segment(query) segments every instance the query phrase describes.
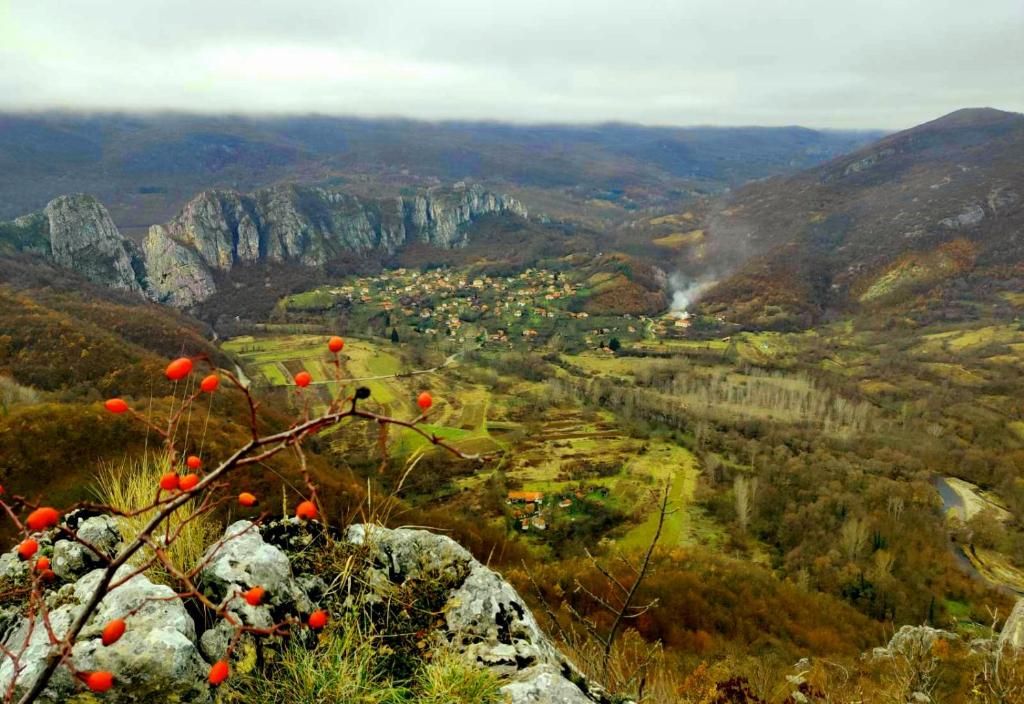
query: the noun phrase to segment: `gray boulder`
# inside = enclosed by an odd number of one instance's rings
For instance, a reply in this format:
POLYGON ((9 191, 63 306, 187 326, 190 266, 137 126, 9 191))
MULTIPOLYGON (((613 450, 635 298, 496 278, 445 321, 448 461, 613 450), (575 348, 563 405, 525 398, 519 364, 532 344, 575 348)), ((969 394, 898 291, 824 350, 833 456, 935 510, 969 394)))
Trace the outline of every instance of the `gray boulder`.
POLYGON ((1024 598, 1020 598, 1016 603, 1005 623, 998 639, 998 644, 999 648, 1010 648, 1017 651, 1024 649, 1024 598))
POLYGON ((364 576, 371 592, 363 598, 385 600, 400 586, 409 580, 440 582, 451 585, 442 610, 445 626, 442 636, 462 656, 477 665, 490 668, 510 680, 504 690, 514 704, 533 702, 550 702, 570 704, 608 701, 606 696, 596 685, 590 684, 544 635, 529 609, 511 586, 497 574, 474 559, 468 551, 450 538, 421 530, 384 528, 379 526, 353 525, 347 529, 346 538, 350 543, 367 547, 373 565, 364 576))
MULTIPOLYGON (((257 526, 250 522, 242 520, 228 526, 222 539, 210 547, 202 562, 206 564, 200 575, 200 583, 206 595, 221 606, 241 623, 255 628, 269 628, 287 615, 299 616, 312 610, 312 605, 306 593, 295 579, 288 556, 278 547, 265 542, 257 526), (244 600, 243 593, 253 587, 261 587, 267 591, 262 604, 253 607, 244 600)), ((202 635, 201 643, 204 654, 212 660, 222 657, 235 630, 232 624, 223 619, 202 635)))
MULTIPOLYGON (((107 594, 72 649, 72 661, 78 671, 108 670, 114 674, 116 685, 103 699, 121 704, 161 701, 208 702, 211 695, 204 679, 209 667, 200 656, 195 644, 195 625, 181 601, 175 598, 172 588, 154 584, 142 575, 136 575, 107 594), (103 627, 113 618, 125 618, 127 627, 124 637, 110 646, 103 646, 100 637, 103 627)), ((16 691, 24 691, 42 671, 51 646, 49 636, 38 616, 33 620, 22 617, 16 627, 4 638, 3 645, 13 652, 20 652, 21 669, 17 676, 16 691)), ((49 595, 48 621, 55 637, 63 637, 99 584, 103 571, 95 569, 77 582, 49 595)), ((59 668, 40 701, 53 703, 65 701, 84 688, 66 668, 59 668)), ((5 658, 0 664, 0 688, 7 688, 15 674, 10 659, 5 658)), ((129 576, 134 568, 124 567, 116 579, 129 576)))
POLYGON ((76 579, 94 568, 103 564, 103 557, 91 548, 96 548, 104 556, 111 558, 116 555, 123 541, 115 519, 105 514, 84 519, 79 525, 76 532, 79 538, 90 546, 68 539, 60 539, 55 542, 51 567, 58 576, 69 581, 76 579))
POLYGON ((878 659, 898 657, 913 658, 926 655, 930 652, 937 641, 942 640, 952 641, 959 639, 956 634, 943 630, 924 625, 918 626, 904 625, 892 637, 886 647, 873 649, 873 657, 878 659))

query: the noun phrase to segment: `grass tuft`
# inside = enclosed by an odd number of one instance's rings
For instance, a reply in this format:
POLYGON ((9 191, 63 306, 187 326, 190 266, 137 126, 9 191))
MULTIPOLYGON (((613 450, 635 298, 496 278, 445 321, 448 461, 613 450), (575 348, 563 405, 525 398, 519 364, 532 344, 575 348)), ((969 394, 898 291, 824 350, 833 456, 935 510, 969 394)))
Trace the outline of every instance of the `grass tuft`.
MULTIPOLYGON (((169 469, 169 462, 153 457, 140 460, 124 460, 118 465, 108 464, 100 470, 93 490, 99 501, 123 512, 133 513, 153 503, 156 494, 160 476, 169 469)), ((193 515, 199 502, 193 501, 187 503, 172 515, 165 525, 166 534, 173 535, 181 528, 179 536, 170 543, 167 553, 172 564, 181 571, 189 571, 200 561, 206 550, 222 534, 223 526, 208 513, 197 516, 193 515)), ((152 518, 156 509, 150 509, 131 516, 116 518, 125 541, 132 541, 152 518)), ((174 586, 176 582, 162 565, 157 564, 146 571, 146 575, 154 582, 174 586)), ((152 549, 143 548, 133 560, 133 564, 140 565, 153 557, 152 549)))

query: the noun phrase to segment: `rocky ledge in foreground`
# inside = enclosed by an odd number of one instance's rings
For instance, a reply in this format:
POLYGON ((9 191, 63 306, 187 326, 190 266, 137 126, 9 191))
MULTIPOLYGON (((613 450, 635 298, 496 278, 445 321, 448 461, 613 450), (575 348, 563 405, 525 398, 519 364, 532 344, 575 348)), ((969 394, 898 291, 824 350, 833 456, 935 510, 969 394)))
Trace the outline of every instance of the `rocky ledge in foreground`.
MULTIPOLYGON (((426 599, 438 614, 426 639, 451 649, 467 662, 500 676, 503 693, 511 704, 608 704, 609 699, 556 650, 513 587, 451 539, 422 530, 353 525, 331 542, 319 523, 302 524, 293 519, 257 526, 242 520, 231 525, 205 556, 199 582, 204 595, 252 627, 266 627, 288 616, 308 614, 313 605, 335 599, 338 607, 371 615, 388 611, 397 600, 426 599), (348 551, 357 566, 343 589, 338 590, 338 573, 323 569, 324 562, 309 558, 330 541, 332 550, 348 551), (263 585, 269 598, 253 607, 239 597, 242 590, 263 585)), ((223 621, 204 630, 197 608, 176 598, 172 589, 138 574, 108 594, 72 651, 73 662, 80 671, 107 670, 114 673, 118 685, 104 695, 104 702, 212 702, 216 698, 206 679, 210 664, 223 657, 232 634, 223 621), (111 646, 101 646, 102 625, 121 617, 129 624, 124 636, 111 646)), ((100 560, 83 546, 51 535, 40 536, 41 553, 50 555, 56 577, 45 592, 49 621, 57 638, 66 632, 101 578, 100 560)), ((0 689, 6 690, 16 675, 16 689, 23 692, 40 672, 50 644, 45 629, 32 628, 25 603, 6 602, 0 608, 0 639, 8 652, 23 652, 17 669, 8 657, 0 663, 0 689)), ((124 543, 115 520, 103 515, 86 517, 71 515, 67 519, 92 546, 114 556, 124 543)), ((40 702, 82 701, 83 685, 65 668, 60 668, 40 702)), ((0 584, 8 588, 27 583, 29 566, 12 551, 0 556, 0 584)), ((245 636, 232 657, 240 665, 255 650, 253 636, 245 636)), ((410 627, 392 612, 387 613, 397 629, 410 627)), ((279 648, 283 640, 267 639, 258 648, 279 648)), ((312 645, 313 637, 308 631, 294 635, 312 645)))

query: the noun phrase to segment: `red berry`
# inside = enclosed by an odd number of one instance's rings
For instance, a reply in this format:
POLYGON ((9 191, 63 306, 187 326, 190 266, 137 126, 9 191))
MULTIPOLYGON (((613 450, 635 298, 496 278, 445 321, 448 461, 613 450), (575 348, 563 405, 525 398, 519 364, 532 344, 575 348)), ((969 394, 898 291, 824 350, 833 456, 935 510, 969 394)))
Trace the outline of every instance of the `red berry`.
POLYGON ((417 403, 420 408, 424 411, 428 410, 432 406, 433 402, 432 395, 428 392, 424 391, 418 396, 417 403))
POLYGON ((46 583, 53 582, 57 577, 56 573, 52 569, 48 569, 41 572, 40 577, 41 580, 46 583))
POLYGON ((125 632, 126 628, 126 623, 122 618, 116 618, 107 623, 102 632, 102 642, 104 646, 110 646, 119 640, 125 632))
POLYGON ((266 592, 264 588, 258 586, 248 589, 243 595, 246 602, 252 606, 257 606, 262 602, 266 592))
POLYGON ((333 336, 329 339, 328 344, 329 350, 334 353, 339 353, 344 347, 345 343, 344 339, 338 336, 333 336))
POLYGON ((159 484, 162 490, 171 491, 179 489, 179 476, 174 472, 167 472, 161 476, 159 484))
POLYGON ((198 456, 192 455, 187 457, 186 464, 189 469, 197 470, 203 465, 201 460, 198 456))
POLYGON ((35 568, 37 571, 44 572, 50 569, 51 563, 50 559, 44 556, 39 558, 38 558, 35 564, 35 568))
POLYGON ((325 627, 328 621, 328 613, 323 610, 316 610, 308 617, 308 624, 311 629, 316 630, 320 630, 325 627))
POLYGON ((257 498, 252 494, 248 492, 243 492, 239 494, 238 499, 239 504, 244 507, 250 507, 254 506, 257 502, 257 498))
POLYGON ((129 410, 129 406, 123 399, 117 398, 108 399, 104 404, 105 408, 110 412, 116 414, 123 414, 129 410))
POLYGON ((33 557, 39 549, 39 544, 35 539, 27 538, 20 543, 17 549, 17 553, 22 560, 27 560, 33 557))
POLYGON ((220 377, 216 374, 210 374, 201 380, 200 387, 203 392, 212 393, 217 390, 220 384, 220 377))
POLYGON ((108 671, 97 671, 87 674, 85 681, 87 687, 94 692, 106 692, 112 688, 114 679, 112 673, 108 671))
POLYGON ((186 357, 182 357, 175 360, 170 363, 165 370, 165 374, 168 379, 173 381, 177 381, 186 377, 192 372, 193 366, 192 360, 186 357))
POLYGON ((303 388, 309 386, 312 380, 312 376, 307 371, 303 371, 298 373, 294 376, 294 380, 296 385, 303 388))
POLYGON ((27 526, 34 531, 38 531, 53 527, 57 524, 60 518, 60 513, 55 509, 51 507, 41 507, 30 513, 26 520, 27 526))
POLYGON ((226 680, 230 673, 229 663, 225 660, 220 660, 211 666, 208 677, 209 683, 214 686, 218 686, 226 680))
POLYGON ((313 502, 308 500, 300 503, 296 509, 296 516, 301 519, 306 520, 313 520, 317 518, 318 514, 318 510, 313 502))
POLYGON ((200 477, 194 473, 190 473, 180 478, 179 483, 179 488, 183 491, 191 491, 199 483, 200 477))

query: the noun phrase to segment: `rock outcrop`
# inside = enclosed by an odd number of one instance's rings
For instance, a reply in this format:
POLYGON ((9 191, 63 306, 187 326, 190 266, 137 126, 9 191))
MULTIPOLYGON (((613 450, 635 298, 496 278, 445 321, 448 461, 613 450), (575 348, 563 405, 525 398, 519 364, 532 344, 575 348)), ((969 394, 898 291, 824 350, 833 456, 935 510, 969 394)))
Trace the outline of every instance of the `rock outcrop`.
POLYGON ((354 525, 345 534, 349 542, 369 548, 372 565, 366 576, 370 590, 363 599, 389 599, 405 582, 444 583, 452 585, 441 610, 445 626, 440 635, 469 661, 497 672, 508 680, 502 690, 512 704, 591 704, 608 700, 603 692, 585 679, 567 659, 561 655, 540 629, 531 612, 512 587, 497 574, 477 561, 459 544, 447 537, 421 530, 384 528, 376 526, 354 525))
POLYGON ((236 266, 266 262, 321 267, 346 252, 393 254, 408 243, 418 242, 441 248, 463 247, 469 241, 466 226, 487 213, 527 216, 527 211, 517 199, 487 191, 476 185, 433 189, 416 195, 378 199, 361 198, 337 189, 281 185, 247 194, 221 190, 204 191, 193 198, 171 222, 151 227, 141 249, 121 235, 104 207, 89 195, 62 196, 50 202, 43 212, 0 225, 0 252, 11 250, 41 254, 101 285, 146 295, 156 301, 188 309, 216 293, 216 274, 227 274, 236 266))
MULTIPOLYGON (((355 609, 368 616, 422 593, 435 601, 428 639, 437 647, 449 649, 473 666, 489 669, 501 678, 503 694, 509 704, 609 704, 610 698, 597 686, 588 682, 543 633, 525 603, 509 584, 451 539, 425 531, 355 524, 329 541, 322 525, 290 519, 259 525, 240 520, 228 527, 202 558, 198 584, 205 598, 225 609, 240 625, 266 630, 277 623, 302 621, 314 608, 355 609), (329 545, 346 545, 358 567, 346 576, 347 588, 331 590, 340 575, 323 572, 309 556, 329 545), (241 596, 254 585, 265 588, 266 600, 253 606, 241 596)), ((256 662, 253 634, 244 635, 228 657, 225 653, 237 630, 223 619, 197 625, 185 604, 170 587, 154 583, 127 565, 115 577, 116 588, 106 595, 72 648, 71 661, 78 672, 105 670, 114 674, 116 685, 102 700, 121 704, 162 701, 207 704, 216 698, 206 679, 211 663, 226 656, 237 664, 256 662), (102 627, 118 617, 127 621, 125 634, 110 646, 101 645, 102 627)), ((95 552, 53 531, 37 535, 43 554, 64 554, 62 570, 43 593, 50 628, 57 639, 63 637, 99 584, 104 570, 94 567, 96 550, 110 557, 124 546, 116 519, 102 515, 70 514, 62 527, 83 537, 95 552)), ((0 658, 0 688, 6 688, 16 677, 15 690, 22 693, 42 671, 52 643, 40 617, 26 617, 26 603, 4 603, 0 605, 0 642, 8 653, 18 653, 18 669, 9 657, 0 658)), ((40 700, 52 704, 83 697, 83 686, 68 668, 60 667, 40 700)), ((0 556, 0 582, 19 584, 29 579, 29 565, 12 551, 0 556)), ((284 645, 282 637, 264 635, 263 650, 284 645)), ((291 635, 312 647, 316 639, 304 628, 291 635)), ((390 624, 400 633, 404 624, 390 624)))
MULTIPOLYGON (((197 649, 195 623, 172 588, 154 583, 130 566, 123 567, 114 579, 117 586, 106 595, 72 648, 71 659, 79 672, 104 670, 116 673, 118 685, 103 700, 120 704, 166 701, 205 703, 212 699, 204 678, 209 667, 197 649), (116 618, 124 618, 128 627, 119 641, 106 647, 100 642, 103 626, 116 618)), ((17 694, 29 687, 44 668, 52 644, 40 612, 27 617, 16 605, 6 605, 0 609, 0 636, 5 652, 18 654, 18 668, 9 657, 0 658, 0 689, 6 692, 13 678, 17 694)), ((46 620, 55 638, 63 638, 99 585, 104 570, 87 568, 90 561, 85 558, 68 561, 58 577, 67 580, 45 593, 46 620), (85 572, 79 578, 70 564, 85 572)), ((116 550, 122 541, 113 518, 95 515, 80 522, 69 517, 78 533, 94 547, 105 552, 116 550)), ((48 704, 67 702, 83 688, 67 668, 59 668, 39 701, 48 704)), ((0 580, 28 580, 28 566, 11 551, 0 557, 0 580)), ((53 550, 55 568, 62 548, 68 554, 70 545, 85 551, 84 545, 46 535, 39 539, 43 550, 53 550)))
POLYGON ((1024 598, 1020 598, 1016 603, 1005 623, 999 637, 998 644, 1000 648, 1008 648, 1018 651, 1024 650, 1024 598))
POLYGON ((59 265, 77 272, 94 282, 114 288, 140 293, 142 289, 139 282, 138 257, 131 242, 122 237, 105 207, 94 198, 86 195, 60 196, 49 203, 43 211, 47 218, 52 259, 59 265))

